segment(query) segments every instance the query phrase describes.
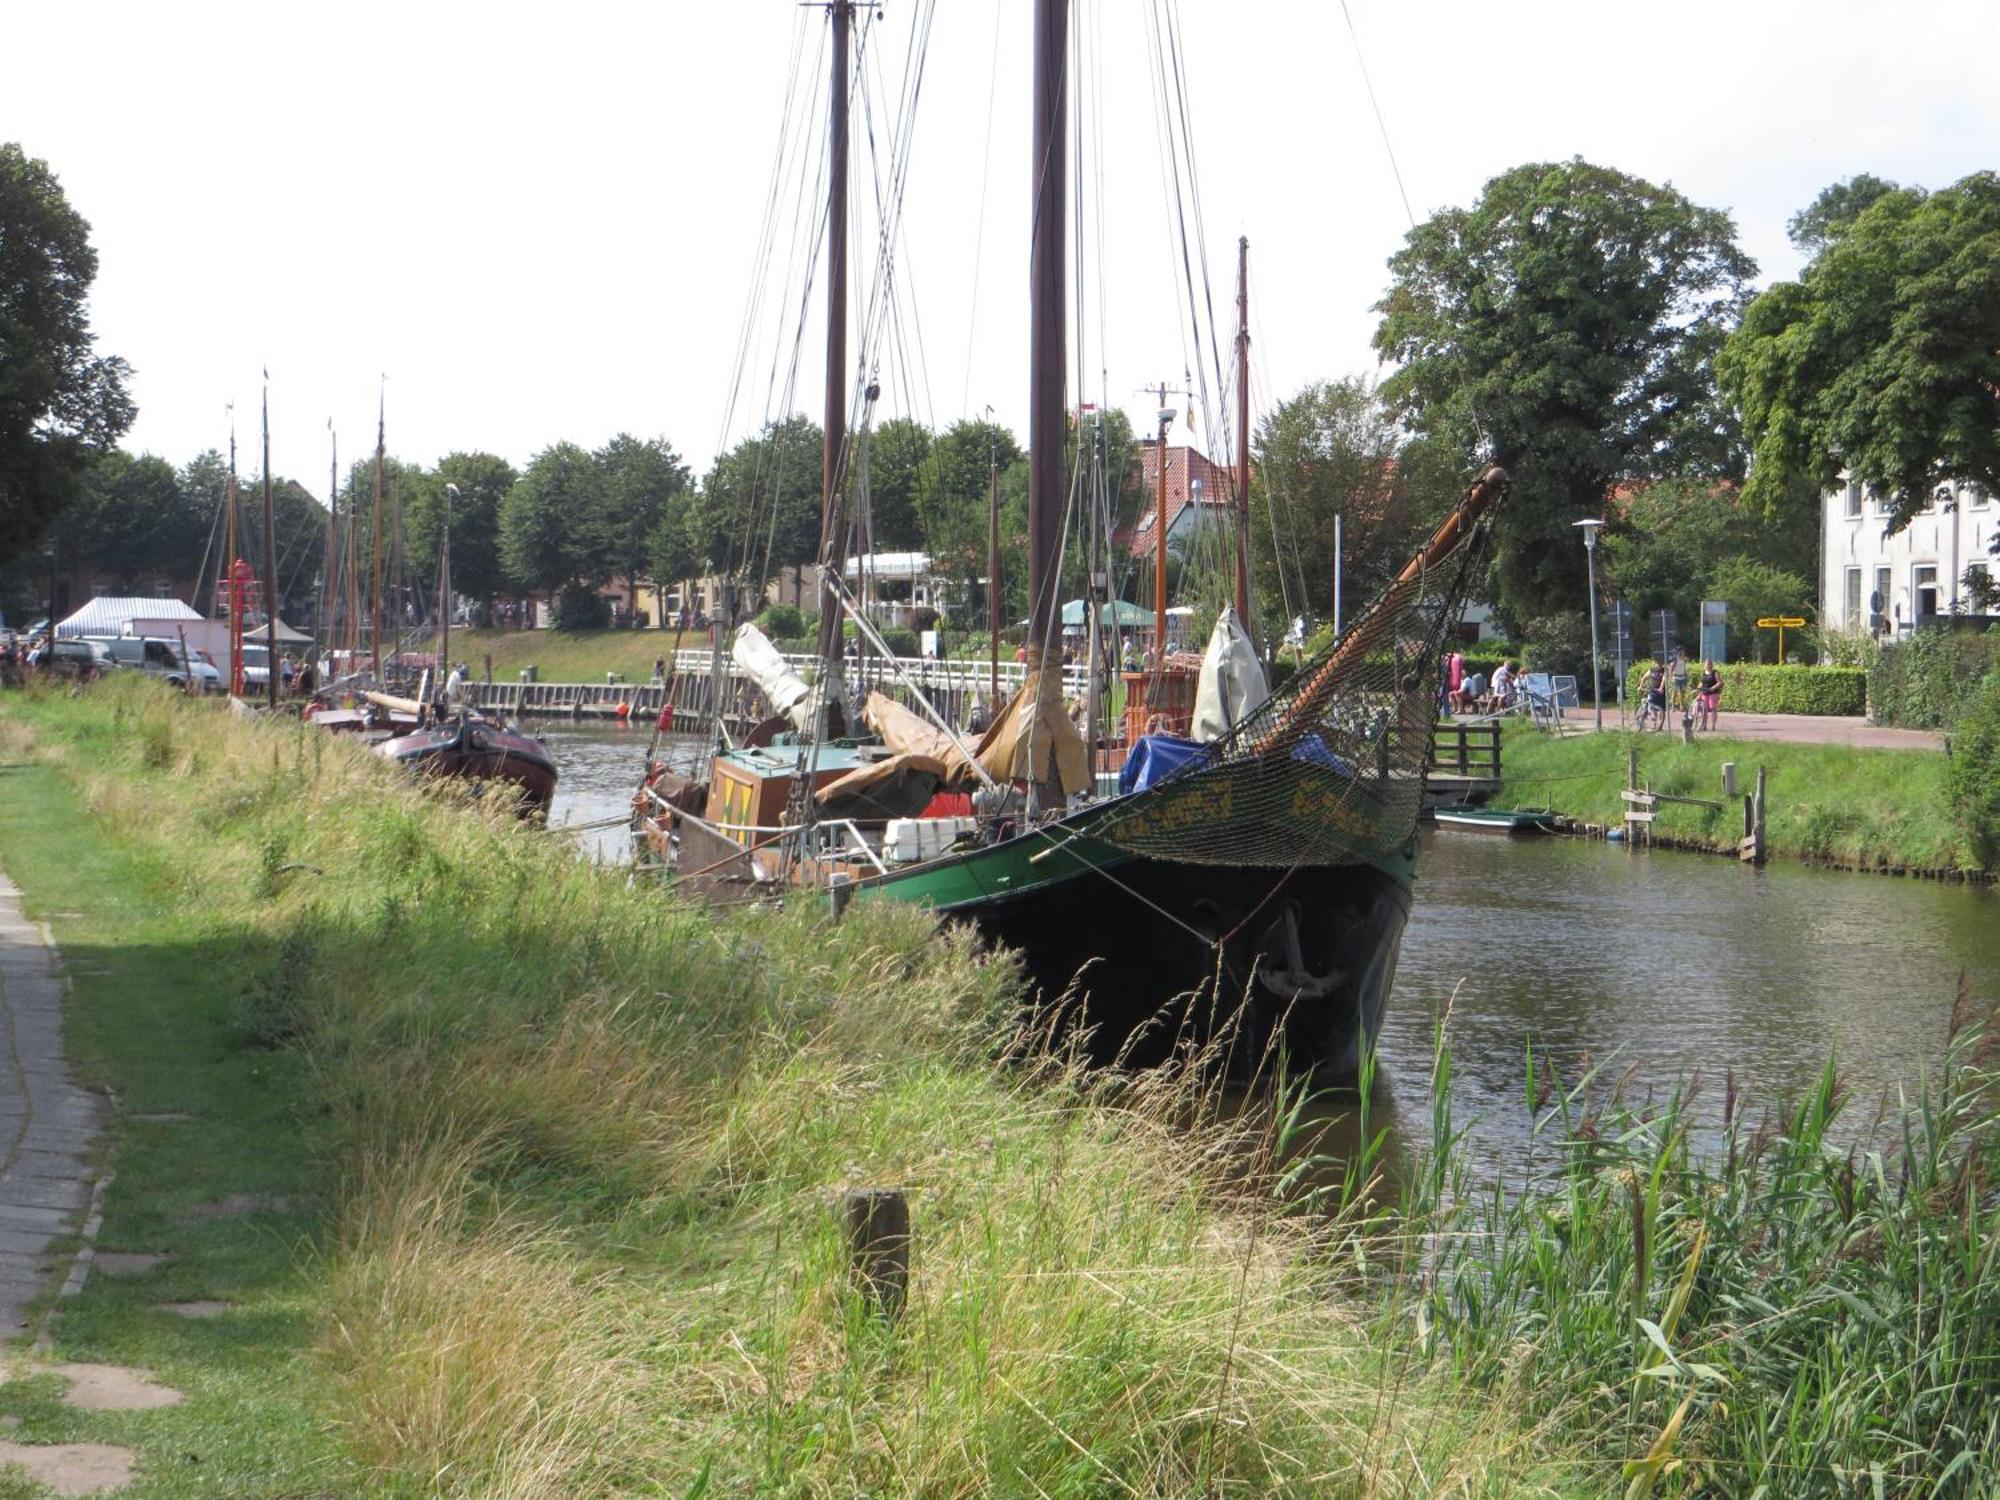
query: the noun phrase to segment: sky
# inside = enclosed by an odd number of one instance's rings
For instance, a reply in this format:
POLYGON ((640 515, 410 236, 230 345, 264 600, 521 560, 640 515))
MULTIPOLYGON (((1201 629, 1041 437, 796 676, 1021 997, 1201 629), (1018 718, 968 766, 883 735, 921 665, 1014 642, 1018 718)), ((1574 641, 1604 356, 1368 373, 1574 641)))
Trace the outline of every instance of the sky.
MULTIPOLYGON (((125 444, 179 462, 228 440, 231 402, 246 472, 255 470, 261 370, 269 369, 274 470, 325 491, 332 420, 344 462, 372 449, 379 397, 391 454, 428 465, 450 450, 492 450, 519 464, 557 440, 595 447, 620 431, 669 440, 696 469, 786 407, 820 413, 822 320, 801 306, 795 208, 825 144, 817 77, 825 13, 782 0, 543 5, 406 0, 309 7, 210 2, 23 4, 9 8, 0 135, 48 162, 91 228, 101 264, 91 306, 101 349, 131 361, 139 415, 125 444), (772 255, 759 253, 784 121, 792 133, 772 255)), ((1684 0, 1678 7, 1560 0, 1076 0, 1083 235, 1072 308, 1086 399, 1122 406, 1150 431, 1156 382, 1200 389, 1157 101, 1159 17, 1176 17, 1194 172, 1216 333, 1232 337, 1236 239, 1250 240, 1254 400, 1260 410, 1310 381, 1377 371, 1371 310, 1411 219, 1474 200, 1485 181, 1519 163, 1580 157, 1647 178, 1730 213, 1764 283, 1798 272, 1784 222, 1828 184, 1861 171, 1934 188, 2000 162, 2000 7, 1991 0, 1684 0)), ((1025 437, 1031 8, 1026 0, 884 0, 867 30, 870 120, 856 123, 855 323, 880 265, 878 199, 917 23, 930 22, 902 197, 893 333, 876 342, 883 416, 915 415, 937 426, 990 411, 1025 437)), ((1196 412, 1193 440, 1219 453, 1228 423, 1213 382, 1196 412)))

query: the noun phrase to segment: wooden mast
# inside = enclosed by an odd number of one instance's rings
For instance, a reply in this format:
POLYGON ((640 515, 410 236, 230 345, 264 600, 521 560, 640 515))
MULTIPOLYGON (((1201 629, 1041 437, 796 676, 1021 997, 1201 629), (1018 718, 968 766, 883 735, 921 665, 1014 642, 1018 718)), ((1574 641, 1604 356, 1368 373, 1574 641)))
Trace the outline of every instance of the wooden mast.
POLYGON ((266 573, 264 599, 267 622, 267 702, 272 711, 277 708, 279 700, 279 657, 276 632, 278 600, 278 588, 268 414, 268 373, 266 369, 263 388, 262 411, 263 511, 266 573))
POLYGON ((840 594, 845 558, 843 472, 846 415, 846 334, 849 144, 849 42, 853 0, 831 0, 829 7, 832 33, 827 272, 827 319, 822 466, 821 605, 818 638, 825 733, 838 734, 845 728, 845 706, 841 689, 841 647, 843 624, 840 594))
POLYGON ((1251 633, 1251 603, 1249 569, 1250 492, 1251 468, 1249 441, 1249 342, 1247 275, 1247 237, 1239 237, 1237 369, 1235 537, 1236 545, 1236 613, 1246 635, 1251 633))
POLYGON ((241 697, 244 685, 241 631, 241 587, 238 575, 238 509, 239 487, 236 462, 236 442, 232 401, 229 444, 229 475, 226 493, 226 523, 227 541, 224 577, 228 585, 227 601, 230 642, 230 694, 241 697))
POLYGON ((316 612, 315 633, 331 647, 330 615, 337 603, 337 559, 339 544, 337 475, 337 436, 333 430, 333 422, 329 417, 328 428, 332 447, 330 456, 328 518, 316 612))
POLYGON ((999 710, 999 669, 1002 610, 1000 591, 1000 573, 997 444, 989 444, 989 523, 988 590, 990 639, 990 667, 988 709, 989 717, 999 710))
POLYGON ((1156 501, 1154 515, 1155 555, 1154 602, 1156 628, 1154 646, 1155 668, 1163 673, 1166 666, 1168 576, 1168 473, 1167 443, 1173 413, 1165 406, 1169 388, 1162 382, 1159 392, 1156 450, 1156 501))
POLYGON ((378 397, 378 438, 374 465, 370 544, 371 564, 371 596, 370 600, 372 669, 378 688, 383 684, 381 643, 383 578, 383 523, 385 444, 385 414, 386 394, 384 390, 378 397))
POLYGON ((1041 668, 1050 652, 1050 623, 1057 584, 1055 565, 1064 502, 1066 285, 1064 280, 1066 185, 1068 0, 1036 0, 1031 171, 1035 182, 1031 257, 1030 448, 1028 511, 1028 666, 1031 672, 1041 668))

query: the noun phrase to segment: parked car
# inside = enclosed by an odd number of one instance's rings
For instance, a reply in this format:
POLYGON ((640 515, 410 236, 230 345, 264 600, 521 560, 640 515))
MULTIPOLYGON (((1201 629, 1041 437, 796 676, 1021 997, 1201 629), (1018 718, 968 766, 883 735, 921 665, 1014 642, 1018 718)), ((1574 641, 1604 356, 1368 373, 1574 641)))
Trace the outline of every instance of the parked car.
POLYGON ((206 662, 195 660, 191 666, 182 660, 178 642, 160 638, 118 636, 100 638, 113 659, 120 666, 141 671, 148 675, 159 677, 178 690, 186 691, 191 675, 200 693, 220 692, 223 686, 220 673, 206 662))
POLYGON ((68 637, 56 639, 42 665, 55 675, 76 679, 92 678, 116 669, 117 663, 101 640, 68 637))

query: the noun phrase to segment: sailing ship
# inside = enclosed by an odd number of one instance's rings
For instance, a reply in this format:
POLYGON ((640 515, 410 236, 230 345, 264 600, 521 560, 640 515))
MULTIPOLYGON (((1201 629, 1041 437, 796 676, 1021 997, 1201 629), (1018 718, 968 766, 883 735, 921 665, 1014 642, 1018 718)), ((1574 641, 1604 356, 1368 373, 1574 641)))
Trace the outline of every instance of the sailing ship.
MULTIPOLYGON (((839 649, 843 621, 888 654, 842 582, 843 281, 829 275, 820 673, 807 684, 746 625, 733 652, 793 732, 715 755, 705 789, 650 768, 635 805, 636 830, 657 859, 695 889, 824 890, 837 904, 892 902, 923 906, 1017 952, 1053 1018, 1098 1060, 1143 1063, 1214 1041, 1239 1065, 1254 1066, 1274 1044, 1338 1081, 1353 1078, 1384 1010, 1410 905, 1439 660, 1487 521, 1508 480, 1491 468, 1352 627, 1255 706, 1237 704, 1222 733, 1204 743, 1154 733, 1134 742, 1116 794, 1100 796, 1084 741, 1065 709, 1056 598, 1064 483, 1066 0, 1036 0, 1033 141, 1027 663, 1022 687, 971 745, 908 684, 909 705, 871 692, 860 714, 871 738, 848 736, 839 649)), ((834 3, 830 270, 844 266, 846 4, 834 3)), ((1247 567, 1239 565, 1238 610, 1248 614, 1247 567)))

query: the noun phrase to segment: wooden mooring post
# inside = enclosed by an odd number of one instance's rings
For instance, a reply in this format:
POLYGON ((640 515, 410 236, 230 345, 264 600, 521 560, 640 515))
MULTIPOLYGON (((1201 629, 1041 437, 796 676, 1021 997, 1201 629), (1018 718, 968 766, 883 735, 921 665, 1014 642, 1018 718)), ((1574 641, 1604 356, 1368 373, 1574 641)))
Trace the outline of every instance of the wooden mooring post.
POLYGON ((844 1217, 854 1280, 873 1311, 892 1321, 900 1315, 907 1297, 911 1232, 908 1201, 904 1192, 893 1188, 848 1191, 844 1200, 844 1217))
POLYGON ((1744 798, 1744 833, 1739 848, 1739 857, 1744 862, 1762 865, 1766 858, 1766 768, 1760 765, 1757 769, 1755 791, 1744 798))

